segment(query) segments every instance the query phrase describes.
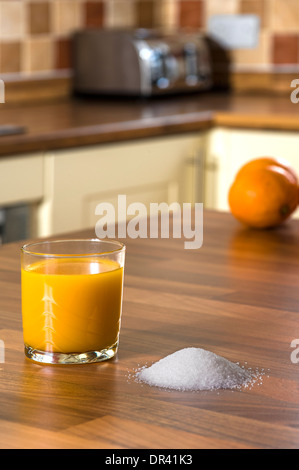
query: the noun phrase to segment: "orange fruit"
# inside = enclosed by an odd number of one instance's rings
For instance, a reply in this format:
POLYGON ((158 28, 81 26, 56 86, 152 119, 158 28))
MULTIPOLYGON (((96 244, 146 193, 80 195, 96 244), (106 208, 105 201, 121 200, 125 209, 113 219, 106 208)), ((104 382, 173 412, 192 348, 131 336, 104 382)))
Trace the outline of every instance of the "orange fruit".
POLYGON ((238 172, 236 176, 237 177, 245 172, 259 168, 263 168, 270 165, 275 165, 280 167, 284 169, 289 172, 295 182, 298 184, 298 177, 296 173, 290 165, 288 161, 284 159, 280 158, 269 157, 265 156, 266 157, 261 157, 251 160, 242 166, 238 172))
POLYGON ((228 198, 230 209, 235 218, 245 225, 256 228, 265 228, 274 227, 282 223, 294 212, 298 205, 299 199, 299 194, 297 181, 295 181, 294 176, 289 170, 277 165, 267 165, 261 166, 252 164, 240 170, 230 188, 228 198))

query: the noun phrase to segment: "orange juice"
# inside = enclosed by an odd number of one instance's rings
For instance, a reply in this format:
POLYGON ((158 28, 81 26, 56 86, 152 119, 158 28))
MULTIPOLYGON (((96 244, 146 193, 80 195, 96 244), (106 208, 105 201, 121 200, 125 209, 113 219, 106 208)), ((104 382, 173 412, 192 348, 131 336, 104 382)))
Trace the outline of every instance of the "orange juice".
POLYGON ((68 353, 94 351, 101 351, 117 344, 119 335, 122 299, 123 269, 116 261, 100 258, 82 258, 50 258, 30 265, 22 269, 22 308, 24 343, 31 348, 52 353, 68 353))

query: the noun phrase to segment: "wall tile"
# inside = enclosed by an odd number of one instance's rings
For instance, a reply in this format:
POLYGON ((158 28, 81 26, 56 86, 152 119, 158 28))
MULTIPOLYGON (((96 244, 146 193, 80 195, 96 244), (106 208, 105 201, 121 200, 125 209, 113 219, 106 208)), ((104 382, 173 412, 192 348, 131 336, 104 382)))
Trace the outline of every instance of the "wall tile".
POLYGON ((50 71, 54 69, 54 46, 53 41, 49 38, 31 38, 33 39, 26 40, 24 44, 25 55, 24 60, 24 71, 28 73, 37 72, 41 72, 50 71))
POLYGON ((165 0, 157 3, 156 8, 155 22, 156 26, 161 27, 170 32, 177 30, 178 20, 178 7, 179 3, 177 1, 169 0, 165 0))
POLYGON ((279 65, 286 64, 297 64, 299 56, 299 34, 285 34, 277 35, 279 34, 273 36, 272 51, 272 58, 273 64, 279 65))
POLYGON ((135 1, 131 0, 109 0, 106 5, 104 21, 104 27, 133 27, 136 23, 136 14, 135 1))
POLYGON ((254 14, 258 16, 259 15, 261 28, 265 28, 268 24, 267 5, 267 4, 266 0, 241 0, 240 3, 240 7, 239 12, 242 14, 254 14))
POLYGON ((194 29, 198 29, 204 26, 205 22, 204 13, 204 2, 199 0, 181 0, 179 3, 179 26, 182 28, 194 29))
POLYGON ((205 2, 206 12, 207 16, 223 14, 237 14, 239 11, 239 0, 206 0, 205 2))
POLYGON ((43 2, 29 2, 28 7, 28 32, 32 35, 50 33, 51 31, 51 23, 52 17, 51 4, 47 0, 43 2))
POLYGON ((0 1, 0 39, 23 39, 25 32, 25 3, 22 1, 0 1))
POLYGON ((156 4, 155 0, 137 0, 136 5, 136 26, 142 28, 151 28, 155 27, 155 8, 156 4))
POLYGON ((271 23, 270 26, 272 31, 277 32, 285 32, 283 33, 298 32, 299 30, 299 0, 272 0, 270 14, 270 19, 271 23))
POLYGON ((103 26, 104 22, 104 5, 102 1, 88 1, 84 2, 84 26, 85 26, 89 28, 95 28, 103 26))
POLYGON ((244 65, 248 66, 261 65, 267 65, 271 63, 271 35, 266 31, 261 31, 259 36, 259 40, 257 48, 240 49, 232 51, 231 55, 233 60, 236 65, 244 65))
POLYGON ((68 38, 61 38, 56 41, 55 46, 55 68, 59 70, 60 69, 70 69, 72 66, 72 61, 71 40, 68 38))
POLYGON ((22 42, 5 42, 0 45, 0 74, 5 73, 17 73, 21 71, 21 54, 22 42))
POLYGON ((77 0, 54 0, 53 5, 53 17, 54 33, 61 35, 72 35, 73 31, 83 26, 82 3, 77 0))

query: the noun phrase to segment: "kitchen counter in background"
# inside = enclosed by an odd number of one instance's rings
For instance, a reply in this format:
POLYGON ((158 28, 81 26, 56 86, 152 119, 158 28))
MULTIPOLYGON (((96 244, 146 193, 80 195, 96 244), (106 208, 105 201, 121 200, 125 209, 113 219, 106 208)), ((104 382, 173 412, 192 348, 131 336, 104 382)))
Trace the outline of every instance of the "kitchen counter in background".
POLYGON ((209 93, 148 99, 76 99, 20 106, 1 106, 0 125, 15 125, 26 128, 26 132, 16 135, 0 137, 0 207, 9 208, 24 204, 30 209, 30 235, 49 236, 54 234, 94 227, 97 221, 96 210, 98 203, 105 201, 117 206, 117 194, 127 195, 127 204, 138 201, 149 207, 151 202, 164 203, 204 202, 205 208, 228 211, 227 196, 229 187, 239 167, 248 160, 264 155, 285 157, 299 174, 298 148, 299 144, 299 104, 293 104, 288 96, 281 97, 249 96, 209 93))
POLYGON ((133 99, 66 99, 58 102, 8 107, 1 104, 0 125, 12 124, 26 127, 26 132, 19 135, 0 137, 0 156, 38 151, 42 151, 129 140, 145 137, 163 136, 173 134, 209 129, 215 126, 249 129, 299 130, 299 104, 292 103, 289 96, 245 96, 222 93, 206 93, 184 96, 163 97, 145 100, 133 99))

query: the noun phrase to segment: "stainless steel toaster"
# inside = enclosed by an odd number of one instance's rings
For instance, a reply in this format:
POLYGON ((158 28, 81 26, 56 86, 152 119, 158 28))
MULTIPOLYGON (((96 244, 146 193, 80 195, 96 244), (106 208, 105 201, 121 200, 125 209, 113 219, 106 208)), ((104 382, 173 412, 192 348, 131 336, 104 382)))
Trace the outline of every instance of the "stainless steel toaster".
POLYGON ((208 89, 212 86, 212 76, 208 44, 200 34, 182 34, 168 35, 145 29, 129 30, 103 29, 77 31, 74 35, 73 44, 74 78, 74 90, 81 93, 148 96, 208 89))

